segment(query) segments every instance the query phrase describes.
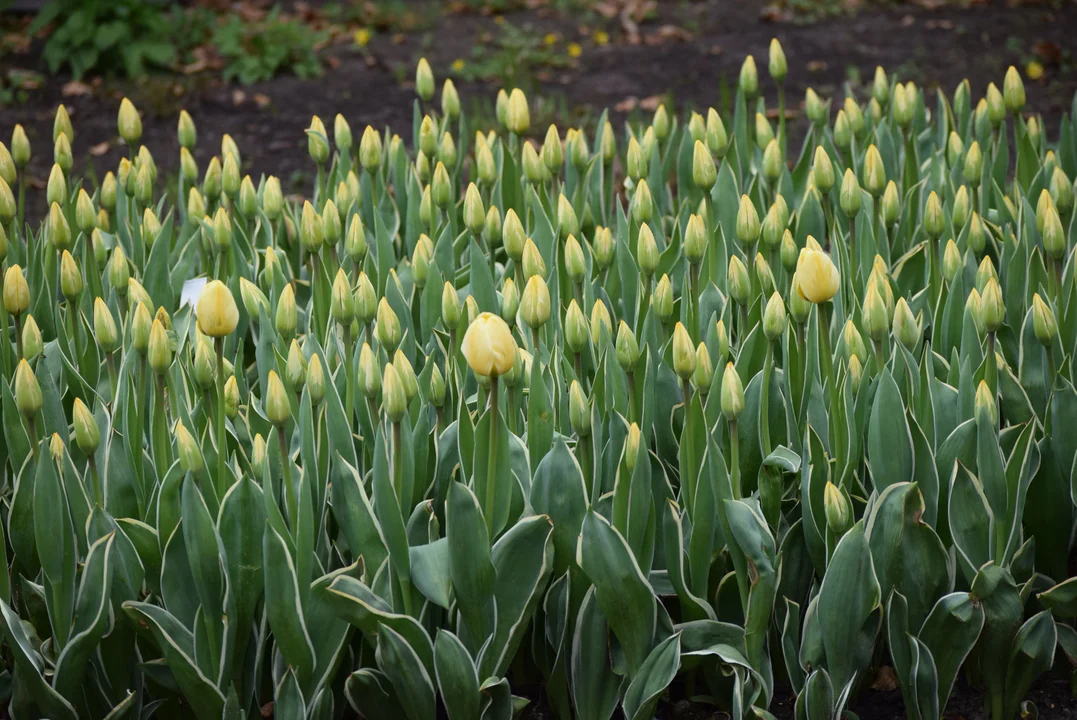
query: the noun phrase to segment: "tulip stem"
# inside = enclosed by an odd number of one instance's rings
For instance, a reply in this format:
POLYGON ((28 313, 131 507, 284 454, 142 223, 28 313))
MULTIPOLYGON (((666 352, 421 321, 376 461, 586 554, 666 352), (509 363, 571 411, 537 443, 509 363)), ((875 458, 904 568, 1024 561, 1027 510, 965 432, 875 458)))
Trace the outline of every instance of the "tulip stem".
POLYGON ((110 404, 115 400, 117 389, 115 361, 114 352, 108 352, 106 355, 106 363, 108 371, 110 384, 110 404))
POLYGON ((345 410, 350 432, 351 426, 355 412, 355 374, 353 366, 353 344, 351 334, 351 323, 346 324, 342 323, 343 339, 345 358, 346 399, 345 410))
POLYGON ((1056 374, 1056 368, 1052 348, 1050 345, 1045 346, 1048 375, 1047 377, 1048 383, 1047 387, 1048 395, 1053 391, 1054 382, 1056 374))
POLYGON ((484 506, 487 526, 492 541, 495 534, 495 513, 498 448, 498 427, 499 423, 498 406, 498 377, 495 375, 490 378, 490 421, 489 436, 488 459, 484 506))
POLYGON ((31 416, 27 418, 28 423, 28 436, 31 446, 34 459, 37 460, 39 453, 39 442, 37 434, 36 421, 35 417, 31 416))
MULTIPOLYGON (((214 340, 217 364, 217 391, 218 413, 217 456, 217 497, 222 499, 227 488, 225 484, 227 452, 226 443, 226 432, 224 388, 225 383, 223 359, 223 337, 216 337, 214 340)), ((282 463, 286 464, 282 456, 282 463)), ((283 443, 283 435, 281 437, 283 443)))
POLYGON ((876 361, 876 375, 881 374, 882 371, 886 364, 885 349, 884 343, 882 338, 872 340, 876 361))
POLYGON ((14 325, 16 344, 17 356, 16 361, 23 358, 23 350, 21 326, 21 314, 15 312, 14 317, 14 325))
MULTIPOLYGON (((26 180, 25 167, 18 175, 18 203, 16 236, 22 238, 24 230, 25 192, 26 180)), ((30 255, 29 248, 29 237, 25 237, 26 242, 25 245, 27 264, 29 264, 29 259, 30 255)))
POLYGON ((639 421, 636 412, 636 390, 633 370, 632 371, 627 372, 627 378, 629 393, 629 409, 630 421, 639 421))
POLYGON ((540 347, 540 340, 539 329, 534 327, 531 329, 532 335, 532 341, 534 352, 534 360, 538 361, 540 359, 539 355, 540 347))
POLYGON ((762 381, 760 392, 760 420, 762 451, 763 458, 768 457, 772 449, 770 433, 769 416, 769 402, 770 386, 774 368, 774 341, 767 339, 762 381))
POLYGON ((104 508, 104 502, 103 491, 97 466, 94 453, 88 455, 88 467, 90 471, 92 481, 95 500, 97 506, 104 508))
POLYGON ((819 334, 818 344, 824 378, 824 382, 832 382, 832 364, 828 312, 827 303, 817 305, 818 311, 819 334))
POLYGON ((291 470, 291 461, 289 455, 288 443, 285 434, 284 424, 277 426, 281 465, 284 481, 285 504, 291 529, 295 534, 298 518, 296 491, 291 470))

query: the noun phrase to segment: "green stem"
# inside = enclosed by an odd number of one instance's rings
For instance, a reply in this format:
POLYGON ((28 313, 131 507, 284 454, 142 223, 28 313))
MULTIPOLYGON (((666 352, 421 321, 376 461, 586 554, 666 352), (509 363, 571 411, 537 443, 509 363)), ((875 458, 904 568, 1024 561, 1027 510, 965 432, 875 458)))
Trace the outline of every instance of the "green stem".
POLYGON ((295 532, 298 520, 296 489, 294 483, 287 441, 285 435, 284 424, 277 427, 281 464, 284 481, 285 502, 286 510, 293 533, 295 532))
POLYGON ((16 342, 16 348, 17 352, 16 363, 23 358, 22 329, 21 326, 21 314, 14 314, 14 326, 16 342))
MULTIPOLYGON (((223 498, 228 486, 226 484, 226 470, 227 454, 225 408, 224 389, 225 383, 223 359, 223 338, 218 336, 215 340, 215 345, 217 364, 217 392, 218 414, 217 441, 217 498, 223 498)), ((287 464, 282 457, 282 464, 287 464)), ((283 443, 283 433, 281 437, 283 443)))
POLYGON ((28 435, 30 442, 33 456, 36 462, 39 455, 39 441, 37 433, 36 422, 35 417, 28 417, 28 435))
POLYGON ((154 459, 158 474, 163 477, 171 463, 171 444, 168 433, 168 424, 165 412, 165 380, 164 375, 157 375, 155 379, 155 393, 152 423, 153 451, 154 459))
POLYGON ((350 432, 350 429, 355 411, 355 386, 356 376, 353 366, 353 355, 354 351, 351 335, 351 323, 341 323, 345 355, 345 371, 346 389, 345 412, 350 432))
POLYGON ((774 342, 768 339, 766 347, 765 361, 763 371, 762 385, 760 391, 760 425, 763 457, 766 458, 772 450, 769 421, 769 396, 771 380, 774 369, 774 342))
POLYGON ((817 306, 818 310, 819 328, 819 349, 820 357, 823 367, 824 380, 833 384, 831 350, 829 330, 828 308, 825 303, 817 306))
POLYGON ((92 453, 88 459, 88 466, 90 471, 95 501, 97 506, 104 508, 104 501, 103 490, 95 458, 92 453))
POLYGON ((730 441, 730 476, 732 496, 733 500, 738 500, 742 497, 741 488, 741 479, 739 457, 739 443, 738 424, 736 419, 729 421, 730 441))
POLYGON ((497 452, 499 416, 498 401, 498 376, 492 376, 490 384, 490 419, 488 457, 484 510, 491 541, 495 534, 495 512, 497 477, 497 452))

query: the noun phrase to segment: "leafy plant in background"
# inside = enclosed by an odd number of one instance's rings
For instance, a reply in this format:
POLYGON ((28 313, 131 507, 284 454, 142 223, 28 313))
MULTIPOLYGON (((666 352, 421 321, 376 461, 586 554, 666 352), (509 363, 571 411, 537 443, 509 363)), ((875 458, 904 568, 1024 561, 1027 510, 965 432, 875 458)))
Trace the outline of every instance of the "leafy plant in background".
POLYGON ((225 61, 223 74, 226 79, 236 79, 246 84, 267 80, 286 70, 301 78, 313 77, 322 71, 316 48, 327 40, 327 32, 316 30, 297 18, 283 17, 278 5, 261 21, 251 23, 233 15, 218 25, 213 36, 213 46, 225 61))
MULTIPOLYGON (((812 90, 804 101, 811 128, 799 152, 788 153, 784 124, 771 126, 754 59, 746 59, 726 118, 714 110, 679 121, 663 108, 618 134, 603 116, 594 133, 551 127, 533 144, 531 106, 521 89, 498 93, 496 131, 475 133, 449 80, 436 106, 433 71, 421 60, 410 140, 367 127, 356 144, 346 118, 312 119, 306 135, 316 179, 306 201, 285 200, 278 179, 243 176, 241 150, 229 134, 204 170, 196 166, 197 127, 186 112, 179 117, 179 203, 168 205, 134 105, 122 101, 117 128, 132 152, 91 193, 72 168, 70 117, 57 109, 46 219, 25 222, 25 172, 32 150, 20 125, 0 153, 0 403, 3 409, 0 623, 5 643, 0 679, 12 717, 250 717, 272 701, 275 716, 509 720, 529 702, 519 688, 539 686, 557 718, 646 720, 665 696, 700 698, 735 719, 768 718, 778 682, 790 685, 802 720, 853 718, 848 705, 882 663, 894 668, 910 720, 938 719, 960 674, 982 690, 991 720, 1036 716, 1025 695, 1058 656, 1077 664, 1077 579, 1071 575, 1075 516, 1077 293, 1074 264, 1077 133, 1067 115, 1051 148, 1014 69, 975 104, 968 82, 928 103, 922 90, 878 71, 867 103, 848 95, 836 113, 812 90)), ((782 106, 786 59, 775 40, 767 63, 782 106)))
POLYGON ((176 57, 176 46, 161 3, 154 0, 49 0, 38 13, 28 30, 31 35, 48 26, 54 26, 45 43, 43 57, 52 73, 68 67, 76 79, 90 72, 121 73, 131 76, 141 75, 148 68, 169 66, 176 57))

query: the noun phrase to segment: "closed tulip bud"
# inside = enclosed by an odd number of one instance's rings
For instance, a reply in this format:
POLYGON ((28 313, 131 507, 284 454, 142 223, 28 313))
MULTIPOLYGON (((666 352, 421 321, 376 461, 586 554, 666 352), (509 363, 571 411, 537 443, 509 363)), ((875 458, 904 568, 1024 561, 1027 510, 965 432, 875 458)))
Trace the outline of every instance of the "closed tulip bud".
POLYGON ((506 125, 508 130, 517 135, 522 135, 526 133, 530 126, 530 116, 528 102, 526 97, 521 89, 515 87, 509 96, 506 111, 506 125))
POLYGON ((947 161, 951 166, 955 166, 959 162, 964 151, 964 144, 962 139, 956 131, 951 131, 948 140, 946 149, 947 155, 947 161))
POLYGON ((724 157, 728 147, 728 135, 721 119, 717 112, 712 107, 708 111, 706 125, 706 143, 709 151, 720 159, 724 157))
POLYGON ((402 420, 407 410, 407 398, 405 388, 398 371, 392 363, 385 365, 382 381, 382 408, 391 422, 398 423, 402 420))
POLYGON ((541 150, 541 157, 544 164, 550 173, 555 175, 560 173, 564 158, 563 148, 558 130, 556 125, 551 124, 548 129, 541 150))
POLYGON ((1015 67, 1010 65, 1005 75, 1003 92, 1005 108, 1012 113, 1017 113, 1024 107, 1026 99, 1025 91, 1022 80, 1019 73, 1015 67))
POLYGON ((895 181, 889 181, 883 194, 881 203, 884 222, 888 225, 892 225, 897 222, 900 210, 900 197, 895 181))
POLYGON ((375 354, 367 343, 363 343, 360 353, 358 367, 358 382, 360 391, 370 400, 378 397, 382 389, 382 377, 375 354))
POLYGON ((739 257, 733 253, 730 257, 727 272, 727 289, 730 296, 738 305, 746 305, 749 299, 751 288, 750 277, 746 267, 739 257))
POLYGON ((653 127, 648 126, 644 132, 640 141, 640 147, 642 155, 646 163, 645 168, 649 167, 650 162, 652 157, 657 157, 656 146, 657 148, 657 141, 655 136, 653 127))
POLYGON ((745 97, 750 99, 755 97, 758 93, 758 74, 755 62, 753 56, 749 55, 745 58, 740 70, 738 84, 745 97))
POLYGON ((769 48, 769 60, 768 67, 769 73, 775 81, 781 84, 787 75, 787 63, 785 55, 780 43, 777 38, 772 38, 769 48))
POLYGON ((9 185, 14 184, 17 178, 17 169, 13 158, 7 146, 2 142, 0 142, 0 179, 9 185))
POLYGON ((710 152, 701 140, 696 140, 694 144, 692 170, 694 183, 703 190, 709 192, 717 180, 717 171, 714 160, 710 152))
POLYGON ((862 192, 855 175, 851 169, 846 169, 842 182, 839 199, 842 211, 851 219, 856 217, 860 210, 862 203, 862 192))
POLYGON ((844 109, 839 109, 834 122, 832 133, 835 145, 844 151, 851 147, 853 134, 848 117, 844 109))
POLYGON ((697 112, 691 112, 688 124, 688 132, 693 142, 700 141, 705 143, 706 137, 706 126, 704 117, 697 112))
POLYGON ((773 341, 781 337, 784 333, 788 324, 786 309, 780 293, 774 292, 766 304, 766 308, 764 312, 763 323, 764 334, 768 340, 773 341))
POLYGON ((304 249, 308 252, 314 254, 320 250, 324 241, 324 231, 321 218, 309 201, 305 201, 301 215, 300 238, 304 249))
POLYGON ((595 228, 592 244, 592 252, 595 262, 600 270, 605 271, 612 263, 615 250, 611 229, 599 226, 595 228))
POLYGON ((886 186, 886 180, 885 169, 881 155, 876 146, 872 144, 868 149, 865 156, 861 177, 864 188, 877 199, 882 194, 886 186))
MULTIPOLYGON (((181 420, 177 420, 173 431, 176 441, 178 458, 182 471, 195 474, 200 473, 204 466, 204 458, 198 442, 190 433, 181 420)), ((264 463, 264 441, 263 443, 261 463, 264 463)))
POLYGON ((678 322, 675 326, 673 334, 673 345, 672 350, 674 369, 677 374, 682 380, 686 380, 694 374, 696 367, 696 354, 690 336, 682 323, 678 322))
POLYGON ((853 135, 859 135, 864 127, 864 119, 862 110, 853 97, 847 96, 844 101, 842 110, 845 114, 851 131, 853 135))
POLYGON ((894 121, 900 128, 907 128, 912 121, 915 107, 915 97, 910 97, 905 86, 898 82, 894 87, 892 98, 892 112, 894 121))
POLYGON ((467 188, 465 195, 463 210, 463 217, 465 226, 472 234, 477 236, 481 235, 485 225, 486 217, 486 213, 481 196, 477 187, 474 183, 470 183, 467 188))
POLYGON ((336 322, 344 326, 350 325, 355 315, 353 295, 346 274, 342 268, 337 271, 333 284, 331 294, 331 315, 336 322))
POLYGON ((219 207, 213 218, 213 244, 216 251, 220 253, 224 253, 231 247, 232 239, 232 225, 230 217, 223 207, 219 207))
POLYGON ((520 302, 520 296, 517 288, 511 277, 505 277, 501 294, 500 311, 501 317, 510 327, 514 325, 520 302))
POLYGON ((674 303, 672 287, 668 275, 664 274, 656 285, 651 299, 651 303, 656 315, 660 322, 664 324, 668 322, 672 316, 674 303))
POLYGON ((984 288, 981 299, 981 314, 985 331, 989 333, 994 333, 1000 328, 1005 319, 1005 309, 1001 289, 996 279, 992 277, 988 281, 984 288))
POLYGON ((99 347, 106 353, 112 352, 118 345, 119 339, 116 325, 110 310, 101 298, 97 296, 94 303, 94 333, 99 347))
POLYGON ((1044 248, 1048 256, 1056 260, 1060 260, 1065 256, 1067 249, 1067 241, 1065 232, 1057 209, 1052 206, 1046 211, 1042 237, 1044 248))
POLYGON ((443 289, 441 305, 442 311, 442 320, 446 329, 450 331, 454 330, 459 326, 461 314, 461 304, 457 290, 452 283, 447 281, 444 285, 443 289))
POLYGON ((689 218, 685 229, 683 249, 686 257, 691 264, 699 264, 704 256, 708 243, 708 236, 703 219, 700 215, 692 214, 689 218))
POLYGON ((628 372, 633 370, 639 358, 640 350, 635 335, 626 323, 622 320, 618 327, 615 345, 617 360, 622 369, 628 372))
POLYGON ((112 252, 107 270, 109 282, 119 295, 123 296, 127 294, 129 286, 130 274, 129 266, 124 252, 121 245, 117 243, 112 252))
POLYGON ((589 337, 586 318, 574 298, 566 311, 564 328, 566 345, 571 352, 578 353, 582 351, 589 337))
POLYGON ((404 389, 406 399, 409 405, 418 393, 418 380, 411 363, 399 348, 393 357, 393 365, 404 389))
POLYGON ((523 226, 514 210, 510 208, 506 212, 501 232, 502 241, 507 254, 514 262, 519 263, 524 253, 525 243, 527 239, 523 226))
POLYGON ((726 364, 722 382, 721 407, 726 420, 734 423, 743 411, 745 403, 743 384, 732 362, 726 364))
POLYGON ((641 178, 638 183, 632 200, 631 213, 634 220, 639 223, 646 223, 652 220, 654 212, 653 198, 646 179, 641 178))
POLYGON ((813 89, 809 87, 806 91, 805 98, 805 114, 814 125, 818 126, 822 126, 826 124, 829 107, 828 102, 824 102, 813 89))
POLYGON ((637 261, 640 271, 646 279, 653 276, 658 265, 660 258, 659 252, 656 241, 652 232, 647 224, 643 224, 640 229, 637 245, 637 261))
POLYGON ((21 336, 22 342, 22 357, 32 363, 41 353, 43 349, 43 340, 38 326, 32 315, 26 314, 21 336))
POLYGON ((489 377, 496 377, 510 373, 516 358, 517 345, 508 326, 503 319, 493 313, 483 312, 469 325, 461 346, 461 351, 472 370, 478 375, 489 377))
POLYGON ((765 297, 774 291, 775 285, 773 274, 767 261, 763 254, 757 252, 754 261, 754 270, 764 296, 765 297))
POLYGON ((211 346, 208 342, 200 341, 196 344, 193 364, 192 375, 197 385, 204 391, 210 390, 215 382, 216 364, 211 346))
POLYGON ((545 278, 546 272, 546 268, 540 252, 531 238, 527 238, 524 245, 521 262, 524 278, 527 279, 537 276, 541 278, 545 278))
POLYGON ((27 418, 33 418, 41 408, 43 403, 42 394, 38 381, 32 369, 25 359, 21 359, 18 364, 15 375, 14 391, 17 409, 27 418))
POLYGON ((983 167, 983 157, 981 149, 977 141, 973 141, 966 153, 963 168, 963 178, 968 185, 974 188, 979 186, 983 167))
POLYGON ((163 375, 168 369, 172 361, 172 349, 164 325, 158 320, 154 320, 151 327, 147 351, 147 360, 152 370, 159 375, 163 375))
POLYGON ((308 153, 312 160, 318 165, 322 165, 328 160, 330 152, 328 141, 328 135, 324 124, 320 118, 316 116, 312 116, 310 124, 306 131, 308 146, 308 153))
MULTIPOLYGON (((225 284, 218 280, 213 280, 208 283, 202 291, 197 302, 196 311, 198 326, 204 334, 214 338, 227 336, 234 332, 239 320, 238 309, 231 291, 225 284)), ((286 291, 282 293, 278 308, 278 329, 281 313, 281 307, 284 303, 287 295, 291 298, 290 286, 286 286, 286 291)), ((291 302, 294 313, 294 297, 291 302)))
POLYGON ((84 188, 80 188, 76 204, 76 224, 80 231, 86 233, 90 232, 95 227, 96 215, 92 200, 84 188))
POLYGON ((455 167, 457 158, 457 152, 455 142, 449 132, 445 132, 442 136, 441 141, 438 147, 437 155, 438 159, 448 167, 455 167))
POLYGON ((58 433, 53 433, 50 439, 49 450, 51 456, 53 460, 57 465, 61 465, 63 461, 65 449, 66 449, 62 438, 58 433))
POLYGON ((951 217, 955 230, 959 230, 964 227, 969 215, 970 204, 967 187, 961 184, 956 193, 954 199, 951 217))
POLYGON ((1039 233, 1043 234, 1047 211, 1053 207, 1053 202, 1048 188, 1041 189, 1036 206, 1036 228, 1039 233))
POLYGON ((986 244, 986 235, 980 217, 977 212, 973 211, 970 220, 969 224, 968 243, 970 248, 978 255, 983 254, 986 244))
POLYGON ((835 175, 832 163, 828 154, 822 146, 817 146, 815 151, 812 175, 813 183, 818 190, 825 195, 829 193, 835 182, 835 175))
POLYGON ((656 137, 660 140, 664 140, 668 137, 671 128, 671 124, 668 112, 664 104, 660 104, 654 113, 651 126, 654 130, 656 137))
POLYGON ((66 249, 61 254, 60 271, 60 282, 62 293, 68 301, 72 301, 80 295, 83 289, 83 279, 82 274, 72 255, 66 249))
POLYGON ((893 329, 895 337, 910 352, 914 351, 920 339, 921 333, 920 326, 904 298, 900 298, 895 307, 893 323, 893 329))
POLYGON ((981 293, 990 279, 995 279, 997 282, 998 276, 994 266, 989 256, 985 256, 978 267, 975 278, 975 286, 981 293))
MULTIPOLYGON (((220 161, 215 155, 210 161, 204 174, 202 186, 203 192, 211 201, 215 201, 220 197, 222 186, 222 171, 220 161)), ((190 208, 187 213, 191 214, 190 208)))
POLYGON ((499 125, 508 129, 508 105, 509 97, 504 88, 498 89, 495 105, 495 115, 499 125))
POLYGON ((605 328, 606 333, 612 337, 613 330, 611 317, 604 303, 600 300, 596 300, 593 304, 590 317, 590 322, 591 340, 594 345, 598 346, 602 337, 602 329, 605 328))
POLYGON ((64 171, 58 164, 53 164, 46 186, 46 201, 49 205, 62 204, 67 200, 67 189, 64 171))
POLYGON ((873 341, 878 342, 885 338, 889 331, 889 321, 886 306, 875 282, 869 282, 862 308, 862 323, 866 333, 873 341))
POLYGON ((756 113, 755 118, 755 142, 757 147, 762 151, 775 138, 773 130, 769 122, 762 113, 756 113))
POLYGON ((977 388, 975 396, 974 405, 975 415, 977 419, 983 418, 986 423, 993 426, 997 426, 998 422, 998 410, 995 397, 985 380, 981 380, 977 388))
POLYGON ((835 536, 840 537, 853 525, 852 509, 844 493, 831 482, 827 481, 824 491, 824 512, 828 528, 835 536))
POLYGON ((415 75, 415 87, 417 95, 425 102, 429 102, 433 97, 435 90, 435 79, 431 68, 425 57, 421 57, 417 63, 415 75))
POLYGON ((286 284, 281 292, 277 302, 277 307, 275 315, 275 326, 278 333, 286 340, 291 338, 295 333, 298 321, 297 309, 291 284, 286 284))
POLYGON ((963 264, 963 259, 959 250, 952 237, 947 243, 944 252, 942 263, 942 270, 943 276, 948 283, 952 283, 963 264))
POLYGON ((1041 131, 1039 123, 1035 117, 1030 117, 1026 122, 1026 131, 1030 142, 1035 149, 1040 147, 1041 131))
POLYGON ((9 225, 15 219, 17 212, 17 205, 12 191, 8 183, 2 178, 0 178, 0 225, 9 225))
POLYGON ((229 198, 234 198, 238 192, 241 184, 241 180, 240 171, 236 156, 229 154, 225 156, 222 168, 221 181, 222 193, 229 198))
POLYGON ((762 171, 763 175, 767 182, 773 185, 779 180, 784 169, 784 162, 780 146, 777 139, 772 138, 766 145, 763 154, 762 171))
POLYGON ((1056 166, 1053 171, 1050 182, 1050 194, 1057 209, 1060 214, 1065 215, 1069 213, 1074 207, 1074 185, 1060 166, 1056 166))
POLYGON ((451 181, 446 168, 444 164, 439 161, 435 169, 430 187, 431 187, 431 199, 435 206, 442 210, 446 209, 451 201, 451 181))
POLYGON ((549 290, 545 281, 542 277, 535 275, 528 280, 521 298, 520 313, 523 320, 531 329, 539 329, 548 319, 551 311, 549 290))
POLYGON ((795 268, 799 255, 799 250, 797 247, 791 231, 787 228, 782 233, 780 241, 780 257, 783 268, 788 272, 792 272, 795 268))
POLYGON ((873 80, 872 91, 873 98, 881 105, 885 105, 889 101, 890 86, 885 71, 881 66, 877 66, 875 72, 873 80))
POLYGON ((82 452, 88 456, 92 456, 98 448, 100 440, 100 431, 94 416, 80 398, 75 398, 72 410, 73 425, 76 443, 82 452))
POLYGON ((980 294, 974 286, 970 292, 965 304, 965 314, 974 321, 978 332, 983 333, 982 322, 982 302, 980 294))
POLYGON ((758 240, 761 233, 761 223, 757 210, 748 195, 741 195, 736 220, 736 236, 739 243, 746 247, 752 247, 758 240))
POLYGON ((863 360, 867 360, 867 351, 862 337, 852 320, 850 318, 846 323, 843 332, 844 349, 847 360, 857 356, 863 360))
POLYGON ((581 438, 589 436, 591 429, 591 409, 589 400, 585 396, 582 388, 578 380, 573 380, 570 386, 569 395, 570 423, 574 432, 581 438))
POLYGON ((564 247, 565 266, 566 272, 571 280, 575 283, 582 283, 586 274, 586 263, 582 248, 579 243, 573 235, 569 235, 564 247))
POLYGON ((799 291, 801 295, 810 301, 817 304, 826 302, 832 299, 839 289, 840 275, 830 256, 821 251, 806 248, 801 251, 798 261, 796 272, 799 282, 799 291))
POLYGON ((179 116, 177 127, 177 137, 181 148, 189 150, 194 147, 197 141, 197 134, 195 125, 193 120, 186 110, 181 110, 179 116))
POLYGON ((402 331, 399 320, 396 314, 383 296, 379 302, 377 312, 376 336, 383 349, 389 354, 395 351, 401 341, 402 331))
POLYGON ((70 141, 66 135, 62 134, 56 138, 54 145, 54 161, 65 173, 70 171, 73 165, 73 159, 70 141))
POLYGON ((444 404, 446 392, 446 384, 442 373, 438 365, 434 362, 430 378, 430 384, 429 391, 431 404, 436 408, 441 408, 444 404))
POLYGON ((22 124, 16 124, 13 129, 11 141, 11 152, 13 160, 18 168, 23 168, 29 163, 31 156, 31 146, 22 124))
POLYGON ((293 339, 290 345, 285 368, 285 379, 289 387, 298 393, 302 388, 306 379, 307 361, 297 341, 293 339))
POLYGON ((126 144, 130 146, 136 145, 141 137, 142 131, 142 126, 141 119, 137 110, 128 98, 124 97, 121 102, 118 114, 117 125, 119 134, 126 144))
POLYGON ((135 182, 132 194, 135 199, 141 204, 148 205, 152 202, 153 196, 153 178, 149 166, 145 164, 140 164, 137 171, 134 176, 135 182))
POLYGON ((937 240, 945 230, 945 220, 943 214, 942 204, 937 194, 933 191, 929 195, 925 206, 923 222, 925 231, 932 240, 937 240))
POLYGON ((291 418, 291 406, 287 392, 280 378, 274 370, 270 370, 268 374, 265 407, 266 416, 274 426, 281 427, 291 418))
POLYGON ((1039 343, 1050 349, 1058 330, 1055 316, 1051 308, 1044 302, 1039 293, 1034 293, 1032 306, 1034 331, 1039 343))
POLYGON ((646 174, 648 159, 644 157, 641 146, 633 135, 629 140, 626 158, 626 173, 633 182, 637 182, 646 174))

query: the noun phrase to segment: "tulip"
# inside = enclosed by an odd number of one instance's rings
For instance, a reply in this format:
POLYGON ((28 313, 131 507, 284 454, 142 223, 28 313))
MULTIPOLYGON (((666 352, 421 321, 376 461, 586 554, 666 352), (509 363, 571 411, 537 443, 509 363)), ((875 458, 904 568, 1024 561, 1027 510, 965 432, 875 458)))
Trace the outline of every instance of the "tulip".
POLYGON ((516 355, 517 345, 509 327, 503 319, 493 313, 483 312, 469 326, 464 336, 461 346, 461 351, 472 370, 478 375, 495 378, 511 371, 516 355))
POLYGON ((816 304, 824 303, 830 301, 839 290, 840 276, 838 270, 828 255, 821 251, 806 248, 801 251, 797 264, 796 273, 799 283, 799 291, 802 297, 816 304))

